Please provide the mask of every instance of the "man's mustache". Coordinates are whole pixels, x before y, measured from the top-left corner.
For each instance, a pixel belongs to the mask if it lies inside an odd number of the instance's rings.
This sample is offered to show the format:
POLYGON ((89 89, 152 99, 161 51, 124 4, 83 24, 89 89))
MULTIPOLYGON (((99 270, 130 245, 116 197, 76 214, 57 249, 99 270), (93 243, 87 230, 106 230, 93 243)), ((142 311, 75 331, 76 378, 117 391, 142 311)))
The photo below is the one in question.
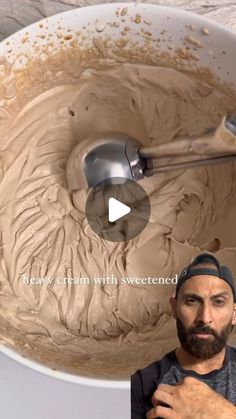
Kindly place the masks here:
POLYGON ((217 337, 217 333, 212 329, 208 326, 202 326, 200 327, 201 326, 194 328, 189 331, 188 334, 197 334, 195 333, 204 334, 210 334, 216 337, 217 337))

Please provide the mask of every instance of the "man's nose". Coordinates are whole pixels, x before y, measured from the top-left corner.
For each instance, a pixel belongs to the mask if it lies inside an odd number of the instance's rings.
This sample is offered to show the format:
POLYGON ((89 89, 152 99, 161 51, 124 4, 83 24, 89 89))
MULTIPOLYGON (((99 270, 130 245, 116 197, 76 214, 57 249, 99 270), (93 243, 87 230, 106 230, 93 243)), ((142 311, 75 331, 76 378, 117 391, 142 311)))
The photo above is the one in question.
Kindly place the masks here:
POLYGON ((210 304, 206 302, 204 302, 199 308, 198 313, 197 320, 200 321, 205 324, 209 324, 212 323, 213 319, 212 316, 212 312, 210 304))

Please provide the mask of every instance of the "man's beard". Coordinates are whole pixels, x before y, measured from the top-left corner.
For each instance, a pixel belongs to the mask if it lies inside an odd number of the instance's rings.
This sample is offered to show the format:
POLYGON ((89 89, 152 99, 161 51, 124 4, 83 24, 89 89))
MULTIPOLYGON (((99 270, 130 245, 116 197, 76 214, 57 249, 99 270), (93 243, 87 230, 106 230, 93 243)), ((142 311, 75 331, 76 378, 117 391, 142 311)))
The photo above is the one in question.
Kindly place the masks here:
POLYGON ((177 318, 176 322, 178 338, 179 338, 181 345, 186 352, 198 359, 209 359, 220 352, 226 345, 233 328, 232 322, 231 321, 221 330, 220 334, 210 327, 206 325, 190 328, 187 331, 181 320, 177 318), (213 336, 206 338, 201 338, 192 333, 208 333, 213 336))

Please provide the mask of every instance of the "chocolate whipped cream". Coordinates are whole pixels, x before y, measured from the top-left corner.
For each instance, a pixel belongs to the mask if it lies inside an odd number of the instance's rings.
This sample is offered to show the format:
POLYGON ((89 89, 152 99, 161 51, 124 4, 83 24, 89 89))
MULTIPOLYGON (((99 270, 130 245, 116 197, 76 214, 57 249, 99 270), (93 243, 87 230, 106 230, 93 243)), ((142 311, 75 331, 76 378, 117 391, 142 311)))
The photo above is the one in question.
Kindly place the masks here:
POLYGON ((23 73, 13 73, 1 64, 6 80, 1 82, 0 162, 0 334, 2 342, 21 351, 24 355, 40 361, 52 367, 90 376, 125 378, 136 370, 159 358, 177 344, 175 322, 171 316, 168 301, 176 286, 171 282, 127 283, 121 278, 174 278, 193 257, 203 251, 212 252, 236 274, 236 242, 234 229, 236 204, 236 166, 234 162, 188 169, 174 170, 143 179, 140 184, 148 194, 151 202, 151 218, 145 230, 132 241, 113 243, 100 239, 89 227, 85 214, 85 205, 89 190, 85 189, 70 193, 67 187, 65 172, 66 163, 74 147, 90 135, 114 131, 122 132, 136 138, 146 147, 178 140, 182 137, 198 135, 219 124, 225 114, 234 111, 235 97, 223 88, 199 76, 171 68, 141 63, 118 62, 111 59, 94 59, 80 65, 76 59, 66 63, 61 56, 33 66, 23 73), (64 283, 57 278, 95 278, 93 277, 117 278, 115 283, 64 283), (34 283, 26 282, 33 277, 34 283))

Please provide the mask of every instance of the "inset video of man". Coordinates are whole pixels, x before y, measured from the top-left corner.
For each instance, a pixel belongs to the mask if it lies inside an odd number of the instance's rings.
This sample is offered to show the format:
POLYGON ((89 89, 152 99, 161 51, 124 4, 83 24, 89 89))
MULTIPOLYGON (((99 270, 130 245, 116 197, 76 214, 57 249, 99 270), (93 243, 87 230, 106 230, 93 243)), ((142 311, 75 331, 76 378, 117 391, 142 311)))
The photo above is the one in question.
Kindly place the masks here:
POLYGON ((164 355, 164 357, 137 371, 131 377, 131 419, 150 419, 154 418, 171 419, 236 419, 236 348, 227 343, 236 321, 236 289, 234 279, 231 271, 227 266, 221 265, 215 256, 207 253, 202 253, 183 269, 179 277, 174 296, 170 297, 171 312, 176 320, 177 333, 180 345, 164 355))

